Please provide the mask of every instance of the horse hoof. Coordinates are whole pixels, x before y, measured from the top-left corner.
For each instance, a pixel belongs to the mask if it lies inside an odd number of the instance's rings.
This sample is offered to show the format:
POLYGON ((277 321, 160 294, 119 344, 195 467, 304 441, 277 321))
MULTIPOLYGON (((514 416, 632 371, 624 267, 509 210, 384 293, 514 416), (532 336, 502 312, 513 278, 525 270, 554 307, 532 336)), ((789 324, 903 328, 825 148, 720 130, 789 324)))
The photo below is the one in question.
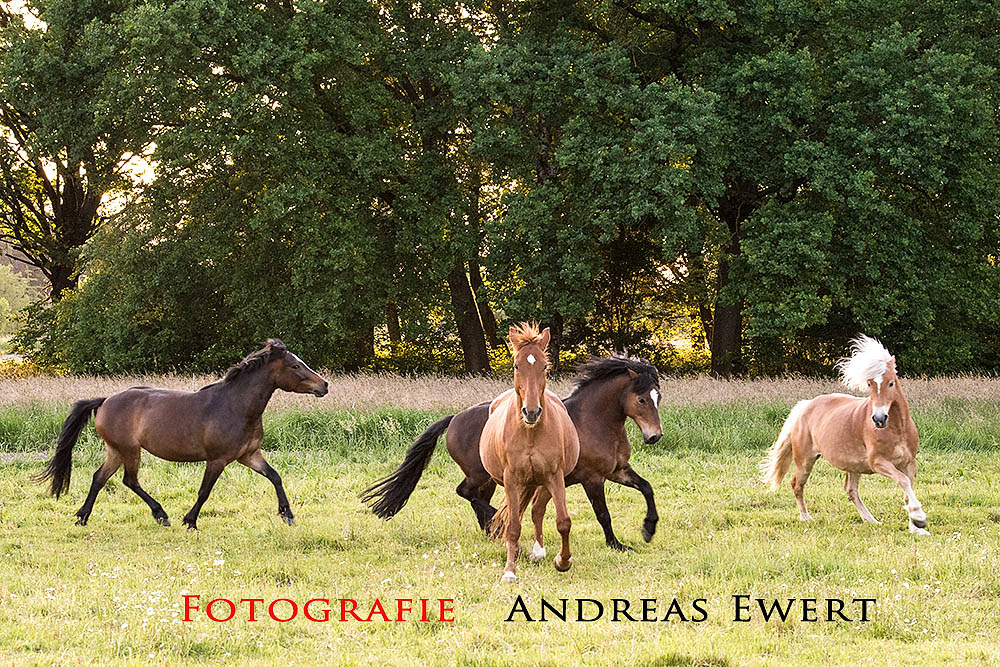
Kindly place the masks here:
POLYGON ((531 552, 530 552, 528 557, 531 562, 536 563, 540 562, 545 558, 546 554, 546 549, 536 541, 531 552))
POLYGON ((925 536, 929 536, 930 532, 923 527, 917 525, 911 520, 909 523, 909 531, 915 534, 925 536))
POLYGON ((75 525, 82 526, 86 526, 88 521, 87 517, 82 517, 82 516, 77 518, 75 525))
POLYGON ((171 525, 169 520, 166 515, 161 515, 163 516, 154 517, 159 525, 167 527, 171 525))
POLYGON ((503 574, 501 578, 501 583, 512 583, 516 582, 517 578, 514 572, 510 572, 508 571, 503 574))
POLYGON ((292 526, 296 525, 293 516, 289 515, 281 515, 282 520, 287 524, 287 525, 292 526))
MULTIPOLYGON (((636 550, 630 546, 621 543, 617 541, 613 542, 607 544, 612 549, 616 551, 623 552, 633 552, 636 550)), ((650 540, 646 540, 647 542, 650 540)))
POLYGON ((563 564, 559 555, 557 555, 554 560, 554 565, 556 570, 560 572, 566 572, 571 568, 572 564, 572 556, 567 560, 565 564, 563 564))
POLYGON ((192 531, 197 530, 196 522, 191 520, 186 519, 182 522, 186 526, 188 531, 192 531))
POLYGON ((651 525, 644 524, 641 532, 643 540, 647 543, 651 542, 655 533, 656 527, 656 523, 651 523, 651 525))

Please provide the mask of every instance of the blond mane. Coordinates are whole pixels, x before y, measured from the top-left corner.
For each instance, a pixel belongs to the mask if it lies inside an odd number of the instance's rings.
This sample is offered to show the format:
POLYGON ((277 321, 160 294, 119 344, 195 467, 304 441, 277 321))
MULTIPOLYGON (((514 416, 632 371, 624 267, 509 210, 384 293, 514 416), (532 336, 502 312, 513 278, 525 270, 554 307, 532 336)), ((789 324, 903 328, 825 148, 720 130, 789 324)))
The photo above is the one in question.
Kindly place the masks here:
POLYGON ((531 343, 540 343, 541 335, 538 322, 521 322, 513 327, 509 335, 510 341, 515 350, 531 343))
POLYGON ((840 373, 842 382, 851 389, 860 392, 868 391, 868 380, 880 380, 888 369, 892 356, 888 350, 878 340, 865 335, 861 335, 851 341, 851 356, 842 358, 837 362, 836 367, 840 373))

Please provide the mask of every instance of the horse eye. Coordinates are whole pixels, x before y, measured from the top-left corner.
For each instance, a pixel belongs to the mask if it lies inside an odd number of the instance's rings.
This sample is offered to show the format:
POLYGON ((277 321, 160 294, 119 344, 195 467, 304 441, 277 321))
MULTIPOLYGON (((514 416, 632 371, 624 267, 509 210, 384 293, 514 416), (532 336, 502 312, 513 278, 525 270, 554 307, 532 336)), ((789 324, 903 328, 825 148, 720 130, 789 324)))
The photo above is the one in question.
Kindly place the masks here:
POLYGON ((300 368, 300 365, 296 364, 295 364, 290 367, 292 370, 296 370, 300 368))
POLYGON ((892 382, 890 382, 888 386, 891 387, 895 386, 894 385, 894 381, 892 382))
POLYGON ((639 398, 638 401, 641 404, 645 404, 646 402, 645 398, 639 398))
POLYGON ((515 371, 518 370, 518 365, 516 364, 515 363, 513 367, 515 371))

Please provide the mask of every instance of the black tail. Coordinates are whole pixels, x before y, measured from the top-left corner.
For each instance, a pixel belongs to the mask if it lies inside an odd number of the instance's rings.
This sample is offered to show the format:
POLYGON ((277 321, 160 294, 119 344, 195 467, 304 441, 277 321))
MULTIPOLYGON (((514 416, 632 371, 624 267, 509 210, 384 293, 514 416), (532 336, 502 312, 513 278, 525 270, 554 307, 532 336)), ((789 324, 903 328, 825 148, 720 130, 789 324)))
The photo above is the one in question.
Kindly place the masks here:
POLYGON ((432 456, 438 439, 448 428, 454 416, 450 415, 429 426, 409 448, 403 462, 396 471, 367 488, 361 495, 362 501, 369 504, 373 512, 382 519, 390 519, 404 507, 432 456))
POLYGON ((78 401, 73 406, 61 430, 55 453, 42 472, 34 480, 44 484, 46 479, 51 479, 51 493, 57 498, 69 489, 72 463, 72 450, 78 439, 81 432, 88 422, 90 418, 104 402, 105 398, 78 401))

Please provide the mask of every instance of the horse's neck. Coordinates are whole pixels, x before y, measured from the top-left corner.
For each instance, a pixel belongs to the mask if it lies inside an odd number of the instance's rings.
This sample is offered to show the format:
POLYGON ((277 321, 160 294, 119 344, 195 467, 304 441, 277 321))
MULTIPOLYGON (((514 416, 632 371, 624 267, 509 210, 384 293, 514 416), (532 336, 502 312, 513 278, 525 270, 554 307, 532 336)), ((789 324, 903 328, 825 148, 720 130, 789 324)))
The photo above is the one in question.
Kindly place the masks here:
POLYGON ((623 374, 606 381, 590 383, 580 389, 580 391, 564 400, 568 409, 579 407, 580 414, 590 414, 613 423, 619 422, 623 428, 627 418, 622 405, 621 396, 631 378, 623 374))
POLYGON ((225 386, 227 399, 240 411, 246 413, 248 417, 258 416, 262 414, 277 387, 266 376, 262 376, 263 368, 246 376, 240 376, 225 386))

